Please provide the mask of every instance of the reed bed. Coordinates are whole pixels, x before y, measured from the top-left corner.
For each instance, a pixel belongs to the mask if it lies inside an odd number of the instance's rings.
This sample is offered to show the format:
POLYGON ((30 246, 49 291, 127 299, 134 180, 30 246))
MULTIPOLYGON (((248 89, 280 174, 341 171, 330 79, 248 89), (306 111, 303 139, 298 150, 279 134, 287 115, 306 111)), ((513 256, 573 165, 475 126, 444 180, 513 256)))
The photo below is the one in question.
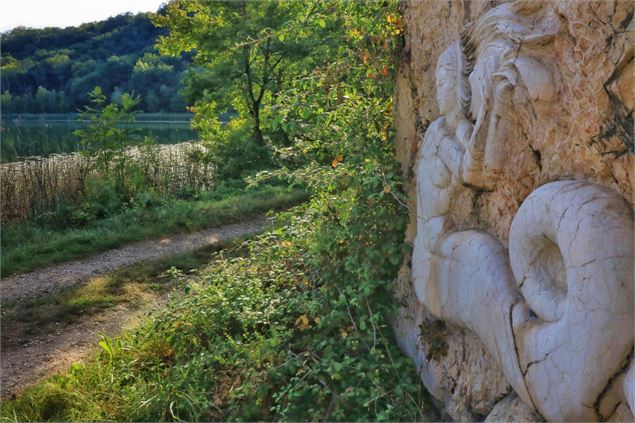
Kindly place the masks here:
MULTIPOLYGON (((19 162, 0 164, 1 221, 5 222, 26 219, 44 211, 53 209, 62 202, 78 203, 82 200, 89 180, 105 180, 113 176, 105 174, 95 158, 76 153, 52 155, 46 158, 34 157, 19 162)), ((204 190, 212 188, 214 183, 214 173, 211 165, 202 159, 204 147, 191 141, 173 145, 153 145, 126 149, 122 157, 125 163, 123 179, 135 180, 136 187, 131 187, 131 192, 151 189, 163 196, 186 190, 204 190)))

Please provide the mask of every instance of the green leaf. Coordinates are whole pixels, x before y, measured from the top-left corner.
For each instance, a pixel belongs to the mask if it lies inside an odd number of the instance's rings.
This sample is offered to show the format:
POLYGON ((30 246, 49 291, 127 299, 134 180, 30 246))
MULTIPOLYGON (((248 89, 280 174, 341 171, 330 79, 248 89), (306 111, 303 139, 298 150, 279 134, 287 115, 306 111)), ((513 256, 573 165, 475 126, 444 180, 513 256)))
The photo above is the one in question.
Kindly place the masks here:
POLYGON ((112 349, 107 341, 105 339, 98 342, 99 346, 101 346, 104 351, 106 351, 111 359, 113 358, 113 353, 112 349))

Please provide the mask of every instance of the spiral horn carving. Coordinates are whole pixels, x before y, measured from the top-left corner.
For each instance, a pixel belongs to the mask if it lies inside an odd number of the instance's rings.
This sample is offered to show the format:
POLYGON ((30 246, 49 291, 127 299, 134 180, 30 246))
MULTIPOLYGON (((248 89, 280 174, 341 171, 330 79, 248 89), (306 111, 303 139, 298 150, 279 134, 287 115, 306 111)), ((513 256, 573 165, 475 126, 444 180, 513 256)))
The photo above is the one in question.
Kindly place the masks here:
POLYGON ((633 214, 630 206, 622 197, 608 189, 582 181, 555 181, 533 191, 522 204, 512 223, 509 238, 510 263, 515 279, 530 312, 513 324, 520 365, 533 403, 543 416, 551 420, 569 420, 586 421, 606 418, 598 408, 600 396, 611 379, 621 370, 633 347, 633 319, 634 287, 633 272, 634 246, 633 214))

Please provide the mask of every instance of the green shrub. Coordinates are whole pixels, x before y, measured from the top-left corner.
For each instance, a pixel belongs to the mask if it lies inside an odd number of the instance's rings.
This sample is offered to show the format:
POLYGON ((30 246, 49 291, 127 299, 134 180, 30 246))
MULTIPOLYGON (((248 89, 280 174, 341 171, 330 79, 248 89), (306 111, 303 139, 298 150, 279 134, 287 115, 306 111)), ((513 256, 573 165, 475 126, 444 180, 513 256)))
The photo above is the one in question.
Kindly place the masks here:
POLYGON ((219 180, 239 178, 256 171, 268 168, 272 165, 271 153, 267 146, 258 144, 253 140, 252 129, 248 121, 243 119, 234 118, 221 130, 215 131, 212 138, 203 141, 208 151, 205 159, 209 161, 214 167, 219 180))
MULTIPOLYGON (((137 193, 135 197, 131 201, 130 205, 134 208, 149 208, 158 207, 166 204, 167 202, 166 198, 162 196, 155 191, 151 189, 150 190, 137 193)), ((177 192, 176 198, 181 198, 177 192)), ((194 197, 186 197, 189 199, 194 197)))
POLYGON ((305 209, 280 217, 290 223, 234 249, 217 254, 213 263, 198 272, 199 276, 184 287, 184 295, 173 297, 164 310, 136 332, 118 340, 102 339, 100 355, 85 365, 75 365, 66 376, 52 378, 29 390, 19 400, 2 404, 2 416, 17 416, 17 420, 39 420, 49 418, 57 420, 194 421, 260 420, 307 421, 321 420, 334 421, 412 421, 428 418, 430 408, 411 362, 400 354, 391 338, 387 316, 381 312, 389 302, 389 298, 379 299, 385 290, 380 284, 359 286, 355 296, 348 294, 357 281, 344 273, 337 282, 314 261, 311 249, 325 234, 314 234, 312 226, 314 216, 305 209), (46 415, 46 410, 55 402, 54 416, 46 415))

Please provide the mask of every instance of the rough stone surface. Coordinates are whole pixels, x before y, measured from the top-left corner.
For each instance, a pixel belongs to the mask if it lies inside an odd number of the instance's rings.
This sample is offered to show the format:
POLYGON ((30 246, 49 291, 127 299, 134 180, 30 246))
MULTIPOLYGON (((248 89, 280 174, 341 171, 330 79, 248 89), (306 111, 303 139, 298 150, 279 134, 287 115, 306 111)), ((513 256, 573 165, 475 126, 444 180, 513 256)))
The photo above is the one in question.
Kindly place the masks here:
POLYGON ((533 412, 516 394, 510 394, 498 402, 496 404, 485 420, 485 422, 497 423, 502 422, 515 422, 519 421, 526 422, 539 422, 541 421, 540 417, 533 412))
POLYGON ((401 347, 416 363, 423 382, 450 418, 462 420, 488 419, 492 421, 530 420, 526 411, 548 420, 605 421, 634 421, 635 375, 633 368, 633 208, 635 177, 633 146, 634 71, 633 62, 633 1, 437 1, 407 0, 403 5, 406 44, 396 86, 397 153, 403 169, 412 217, 406 236, 414 246, 412 257, 402 267, 394 293, 400 307, 394 321, 401 347))

